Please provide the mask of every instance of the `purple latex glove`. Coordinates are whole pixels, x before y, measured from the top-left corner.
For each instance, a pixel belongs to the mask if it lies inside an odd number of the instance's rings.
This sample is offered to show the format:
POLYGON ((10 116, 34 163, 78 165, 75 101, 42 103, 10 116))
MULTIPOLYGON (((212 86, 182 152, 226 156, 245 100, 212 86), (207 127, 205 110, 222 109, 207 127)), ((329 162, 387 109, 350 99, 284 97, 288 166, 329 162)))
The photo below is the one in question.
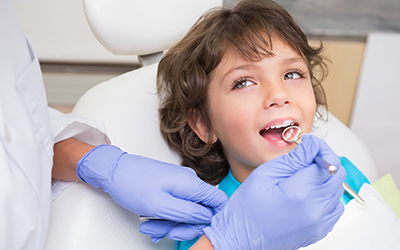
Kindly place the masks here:
POLYGON ((170 221, 156 220, 150 220, 140 224, 139 231, 144 234, 149 235, 154 243, 158 242, 168 235, 168 239, 169 238, 176 241, 185 241, 194 239, 196 237, 201 237, 204 233, 203 229, 210 224, 198 224, 196 225, 184 223, 178 223, 170 221))
POLYGON ((168 230, 172 230, 175 225, 186 225, 186 229, 182 233, 186 230, 190 232, 194 230, 198 231, 202 229, 191 229, 197 227, 197 224, 209 224, 214 213, 220 210, 227 200, 225 193, 199 179, 194 171, 190 168, 178 166, 126 153, 114 146, 106 145, 102 145, 95 148, 85 155, 79 162, 77 166, 77 175, 84 181, 96 188, 101 187, 105 192, 109 193, 116 203, 129 210, 143 216, 154 217, 169 221, 172 226, 168 230))
POLYGON ((340 160, 323 140, 307 134, 303 138, 301 143, 290 153, 278 157, 263 164, 253 171, 250 175, 235 192, 221 211, 213 217, 210 227, 204 229, 206 236, 211 242, 215 249, 297 249, 314 243, 325 237, 332 229, 344 211, 344 205, 339 201, 343 193, 343 182, 345 178, 345 170, 340 164, 340 160), (318 166, 314 161, 315 155, 320 155, 325 160, 339 169, 332 177, 324 166, 318 166))

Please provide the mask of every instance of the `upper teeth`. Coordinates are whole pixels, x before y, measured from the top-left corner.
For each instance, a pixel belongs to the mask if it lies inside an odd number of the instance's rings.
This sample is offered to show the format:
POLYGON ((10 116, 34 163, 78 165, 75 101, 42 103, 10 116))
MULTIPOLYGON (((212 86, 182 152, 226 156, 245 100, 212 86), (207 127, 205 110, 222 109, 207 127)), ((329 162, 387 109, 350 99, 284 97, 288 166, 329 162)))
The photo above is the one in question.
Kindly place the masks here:
POLYGON ((275 125, 265 128, 265 130, 280 128, 285 127, 292 126, 295 124, 292 122, 284 124, 279 124, 275 125))

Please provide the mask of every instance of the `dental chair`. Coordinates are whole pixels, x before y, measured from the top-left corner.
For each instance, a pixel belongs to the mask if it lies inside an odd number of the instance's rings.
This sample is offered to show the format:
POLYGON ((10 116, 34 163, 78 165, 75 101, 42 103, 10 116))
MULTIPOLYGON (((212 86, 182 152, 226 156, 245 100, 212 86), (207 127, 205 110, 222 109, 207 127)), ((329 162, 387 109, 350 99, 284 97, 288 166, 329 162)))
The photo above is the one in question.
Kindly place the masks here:
MULTIPOLYGON (((109 50, 115 54, 138 54, 142 67, 97 85, 84 94, 73 109, 72 113, 104 123, 109 137, 113 144, 130 153, 180 165, 180 157, 169 148, 160 133, 158 115, 158 99, 156 91, 156 80, 157 64, 164 51, 180 40, 201 14, 210 8, 222 5, 222 0, 187 1, 183 0, 160 1, 118 0, 109 1, 101 0, 84 0, 85 11, 89 24, 98 40, 109 50)), ((156 244, 151 243, 150 237, 140 234, 138 230, 140 223, 138 215, 126 210, 115 203, 108 194, 99 189, 95 189, 85 183, 75 182, 68 186, 53 202, 48 236, 45 250, 84 249, 174 249, 174 242, 167 238, 156 244)), ((354 133, 327 111, 328 122, 317 121, 313 133, 326 140, 338 155, 345 156, 351 161, 372 181, 377 179, 376 169, 368 151, 354 133)))

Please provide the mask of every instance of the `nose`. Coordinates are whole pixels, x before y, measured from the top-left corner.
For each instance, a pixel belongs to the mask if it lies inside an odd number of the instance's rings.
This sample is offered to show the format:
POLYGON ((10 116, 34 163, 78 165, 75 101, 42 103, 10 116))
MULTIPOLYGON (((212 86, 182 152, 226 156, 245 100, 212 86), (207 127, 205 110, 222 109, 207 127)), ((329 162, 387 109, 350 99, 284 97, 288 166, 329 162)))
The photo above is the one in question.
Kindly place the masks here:
POLYGON ((264 97, 263 105, 265 109, 267 109, 273 107, 280 107, 291 103, 291 99, 287 87, 285 83, 280 82, 276 83, 267 85, 263 91, 264 97))

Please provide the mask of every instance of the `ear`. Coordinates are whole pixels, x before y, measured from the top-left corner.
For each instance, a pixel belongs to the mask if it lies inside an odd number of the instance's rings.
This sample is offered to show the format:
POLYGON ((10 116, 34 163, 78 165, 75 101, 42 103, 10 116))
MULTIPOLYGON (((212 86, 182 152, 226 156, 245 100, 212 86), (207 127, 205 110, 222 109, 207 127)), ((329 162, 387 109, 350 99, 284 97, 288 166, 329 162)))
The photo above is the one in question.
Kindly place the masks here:
POLYGON ((203 118, 200 113, 196 110, 190 110, 189 113, 189 117, 188 124, 190 127, 196 134, 204 143, 210 143, 212 144, 216 142, 218 138, 217 137, 213 131, 209 131, 209 130, 203 118), (209 141, 210 135, 211 132, 211 141, 209 141))

